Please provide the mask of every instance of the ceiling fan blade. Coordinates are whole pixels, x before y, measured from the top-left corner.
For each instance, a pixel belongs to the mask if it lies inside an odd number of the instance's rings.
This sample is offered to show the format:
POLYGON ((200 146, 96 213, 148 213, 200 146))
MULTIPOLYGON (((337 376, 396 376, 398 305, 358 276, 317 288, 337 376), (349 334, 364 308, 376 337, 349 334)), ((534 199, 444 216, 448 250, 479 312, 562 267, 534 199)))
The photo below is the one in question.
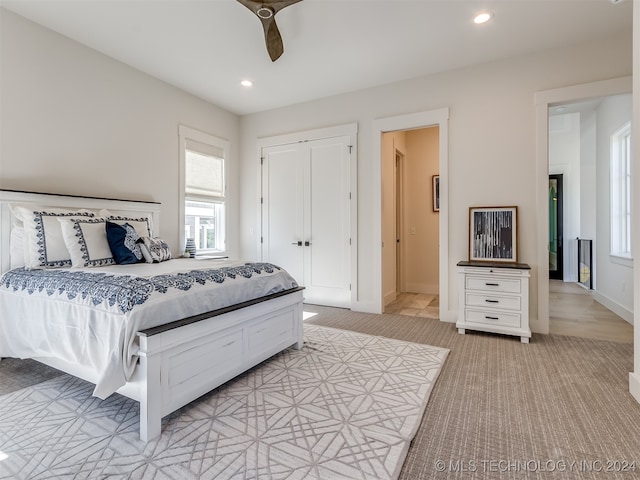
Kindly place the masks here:
POLYGON ((274 13, 276 13, 284 8, 296 3, 297 3, 303 0, 278 0, 274 1, 266 1, 262 2, 263 4, 271 7, 274 11, 274 13))
POLYGON ((286 7, 299 2, 303 0, 236 0, 253 12, 261 21, 264 31, 266 47, 272 61, 274 62, 283 54, 284 49, 281 35, 275 21, 275 14, 286 7))
POLYGON ((262 20, 264 30, 266 47, 272 62, 274 62, 284 53, 284 48, 281 35, 274 18, 273 17, 267 20, 262 20))

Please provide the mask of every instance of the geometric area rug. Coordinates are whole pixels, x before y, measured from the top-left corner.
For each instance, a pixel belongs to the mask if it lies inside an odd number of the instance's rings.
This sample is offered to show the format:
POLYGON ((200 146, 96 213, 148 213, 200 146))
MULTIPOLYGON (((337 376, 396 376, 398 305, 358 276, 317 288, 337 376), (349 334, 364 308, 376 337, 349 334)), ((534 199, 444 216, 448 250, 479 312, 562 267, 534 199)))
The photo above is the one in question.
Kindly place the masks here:
POLYGON ((410 443, 417 430, 433 387, 448 353, 447 349, 324 327, 304 324, 305 341, 302 350, 288 349, 164 418, 161 436, 145 444, 138 437, 138 403, 115 393, 104 401, 92 396, 93 385, 65 374, 50 380, 0 397, 0 478, 39 480, 44 479, 217 479, 394 479, 398 477, 410 443))

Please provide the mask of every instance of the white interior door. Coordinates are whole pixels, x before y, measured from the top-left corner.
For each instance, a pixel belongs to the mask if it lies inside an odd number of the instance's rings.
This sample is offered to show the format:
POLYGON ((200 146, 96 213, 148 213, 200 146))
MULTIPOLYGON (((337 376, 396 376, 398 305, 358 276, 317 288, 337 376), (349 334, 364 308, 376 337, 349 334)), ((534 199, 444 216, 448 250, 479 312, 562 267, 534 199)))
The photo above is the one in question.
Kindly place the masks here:
POLYGON ((299 144, 263 148, 262 183, 262 259, 282 267, 290 273, 299 284, 303 284, 303 165, 300 161, 300 153, 299 144))
POLYGON ((306 239, 309 243, 305 257, 305 287, 311 291, 305 295, 307 302, 349 308, 351 304, 350 281, 350 176, 349 137, 338 137, 307 142, 304 145, 309 173, 309 188, 305 191, 308 199, 305 203, 306 209, 304 216, 306 239))
POLYGON ((263 159, 262 172, 262 259, 286 268, 305 289, 305 302, 310 303, 349 308, 351 304, 350 279, 350 168, 349 137, 345 136, 264 148, 262 152, 263 159))

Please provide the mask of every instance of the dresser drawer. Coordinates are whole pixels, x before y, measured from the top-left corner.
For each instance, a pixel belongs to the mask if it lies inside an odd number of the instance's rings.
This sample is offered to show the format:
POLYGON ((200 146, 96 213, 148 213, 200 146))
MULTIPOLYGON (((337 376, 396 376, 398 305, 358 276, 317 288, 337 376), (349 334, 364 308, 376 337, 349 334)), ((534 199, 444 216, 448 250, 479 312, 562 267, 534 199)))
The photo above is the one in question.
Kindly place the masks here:
POLYGON ((494 311, 487 311, 471 309, 466 309, 466 321, 468 324, 487 325, 495 325, 519 328, 521 323, 521 318, 520 314, 494 311))
POLYGON ((468 292, 466 295, 466 305, 471 306, 481 306, 501 310, 505 309, 518 311, 521 310, 521 296, 502 296, 486 295, 479 293, 472 293, 468 292))
POLYGON ((486 277, 480 276, 467 276, 466 281, 466 290, 475 290, 492 291, 506 293, 512 293, 517 294, 521 293, 521 280, 519 279, 498 278, 487 276, 486 277))

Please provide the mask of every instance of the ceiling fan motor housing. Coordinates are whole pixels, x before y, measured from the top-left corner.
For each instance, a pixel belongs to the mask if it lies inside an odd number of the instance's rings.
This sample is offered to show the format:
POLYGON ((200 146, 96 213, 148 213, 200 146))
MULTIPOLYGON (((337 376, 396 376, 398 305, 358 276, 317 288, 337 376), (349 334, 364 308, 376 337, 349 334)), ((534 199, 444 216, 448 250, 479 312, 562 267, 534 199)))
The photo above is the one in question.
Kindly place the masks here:
POLYGON ((274 12, 272 8, 266 6, 262 6, 256 10, 256 14, 261 18, 263 19, 267 19, 271 18, 274 14, 274 12))

